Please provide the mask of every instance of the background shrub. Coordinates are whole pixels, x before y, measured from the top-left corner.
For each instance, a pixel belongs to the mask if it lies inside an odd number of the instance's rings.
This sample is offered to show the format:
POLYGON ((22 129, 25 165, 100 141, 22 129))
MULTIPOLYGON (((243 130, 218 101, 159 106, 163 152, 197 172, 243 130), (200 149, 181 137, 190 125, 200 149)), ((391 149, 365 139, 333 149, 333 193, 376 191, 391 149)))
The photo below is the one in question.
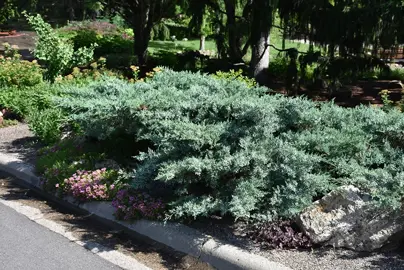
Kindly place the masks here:
POLYGON ((43 110, 52 106, 51 99, 52 96, 57 94, 59 89, 57 85, 52 85, 47 83, 43 83, 37 85, 33 87, 29 87, 23 86, 19 87, 15 86, 0 88, 0 109, 5 109, 15 115, 19 118, 23 119, 31 112, 39 111, 43 110))
POLYGON ((241 69, 237 71, 233 70, 228 71, 230 72, 225 72, 219 71, 213 76, 218 79, 222 79, 226 81, 230 81, 235 80, 245 83, 248 87, 253 87, 257 85, 255 79, 251 78, 248 77, 243 75, 243 71, 241 69))
POLYGON ((133 40, 124 38, 121 34, 106 34, 104 35, 92 30, 84 29, 77 31, 73 33, 70 39, 73 43, 75 48, 86 47, 90 47, 94 44, 98 44, 94 51, 96 57, 105 56, 112 53, 117 54, 122 54, 133 55, 133 40))
POLYGON ((61 110, 56 108, 49 108, 39 111, 32 111, 29 113, 28 120, 29 126, 33 133, 45 143, 48 144, 54 143, 60 139, 62 135, 62 129, 66 124, 66 119, 61 110))
POLYGON ((15 59, 5 58, 0 58, 0 87, 9 86, 17 86, 21 87, 26 86, 34 86, 40 84, 43 76, 41 67, 35 62, 32 62, 15 59))
POLYGON ((76 31, 86 30, 93 31, 102 35, 109 34, 115 34, 119 33, 120 29, 116 24, 111 23, 104 21, 72 21, 68 23, 68 25, 60 29, 59 30, 58 32, 62 34, 64 33, 68 33, 69 34, 76 31))
POLYGON ((93 60, 93 55, 96 44, 92 44, 88 47, 82 47, 75 49, 71 43, 59 37, 54 29, 52 29, 51 25, 45 22, 39 14, 32 16, 25 14, 29 24, 35 31, 37 35, 37 39, 34 54, 37 58, 45 62, 47 67, 45 74, 45 78, 53 82, 58 75, 63 75, 74 67, 87 64, 93 60))
POLYGON ((83 88, 68 88, 64 93, 64 97, 56 100, 56 104, 68 114, 71 121, 76 121, 87 135, 101 140, 126 135, 132 136, 134 142, 146 141, 149 149, 137 156, 138 164, 134 173, 132 185, 135 189, 154 191, 156 184, 163 185, 165 199, 170 200, 170 218, 177 218, 206 216, 212 214, 231 215, 236 218, 270 220, 282 217, 292 217, 315 200, 340 185, 352 184, 373 195, 380 204, 393 208, 400 207, 404 191, 400 188, 404 183, 403 149, 404 143, 404 119, 399 111, 385 112, 377 108, 361 107, 350 109, 310 101, 303 98, 289 98, 277 95, 266 95, 267 88, 252 88, 242 82, 211 79, 211 76, 184 72, 163 71, 144 83, 131 84, 115 79, 109 79, 91 84, 83 88))

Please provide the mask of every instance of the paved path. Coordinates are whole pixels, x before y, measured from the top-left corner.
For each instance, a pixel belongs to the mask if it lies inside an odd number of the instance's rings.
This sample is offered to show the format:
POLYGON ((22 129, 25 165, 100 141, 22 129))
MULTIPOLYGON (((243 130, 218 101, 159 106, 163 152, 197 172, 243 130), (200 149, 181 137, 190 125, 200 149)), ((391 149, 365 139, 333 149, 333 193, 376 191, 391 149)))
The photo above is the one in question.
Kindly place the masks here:
POLYGON ((67 239, 31 221, 27 218, 4 205, 0 203, 0 269, 11 270, 85 270, 118 270, 120 268, 106 261, 74 243, 72 243, 67 239))

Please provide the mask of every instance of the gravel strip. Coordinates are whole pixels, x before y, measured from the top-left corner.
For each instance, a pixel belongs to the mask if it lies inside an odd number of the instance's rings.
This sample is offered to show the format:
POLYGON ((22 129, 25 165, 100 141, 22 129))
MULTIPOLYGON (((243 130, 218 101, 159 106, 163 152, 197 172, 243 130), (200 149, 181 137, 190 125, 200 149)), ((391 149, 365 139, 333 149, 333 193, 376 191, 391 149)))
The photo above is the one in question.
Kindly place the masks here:
POLYGON ((404 269, 404 258, 403 254, 398 253, 360 253, 348 250, 326 248, 322 248, 311 251, 285 250, 257 251, 259 255, 266 257, 274 261, 279 262, 295 270, 354 270, 371 269, 394 270, 400 270, 404 269))
POLYGON ((9 154, 26 162, 31 163, 35 163, 36 151, 39 146, 34 136, 30 130, 27 124, 17 124, 19 125, 2 128, 0 128, 0 152, 9 154))

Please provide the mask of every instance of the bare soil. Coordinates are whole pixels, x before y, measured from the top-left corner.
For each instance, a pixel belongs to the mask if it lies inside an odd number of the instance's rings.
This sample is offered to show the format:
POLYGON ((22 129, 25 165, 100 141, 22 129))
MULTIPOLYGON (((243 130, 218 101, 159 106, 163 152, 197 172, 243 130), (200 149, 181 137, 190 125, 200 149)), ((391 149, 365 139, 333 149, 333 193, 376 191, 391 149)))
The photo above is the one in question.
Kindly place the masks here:
MULTIPOLYGON (((344 85, 337 91, 330 91, 326 89, 315 89, 317 90, 301 88, 296 95, 301 96, 303 95, 315 101, 324 102, 328 102, 333 100, 335 104, 345 107, 355 107, 361 105, 382 106, 383 104, 381 97, 379 93, 383 90, 388 89, 390 93, 389 96, 390 100, 395 101, 399 101, 403 98, 403 88, 390 88, 390 84, 393 80, 370 80, 368 81, 358 81, 349 85, 344 85)), ((281 81, 273 81, 269 86, 274 92, 287 95, 287 91, 285 87, 285 83, 281 81)))
POLYGON ((19 48, 19 52, 22 56, 23 59, 28 60, 33 60, 34 58, 31 52, 35 47, 35 36, 36 36, 35 32, 29 31, 20 31, 22 32, 17 32, 17 34, 16 35, 6 36, 0 37, 0 54, 3 54, 4 50, 4 46, 3 43, 7 43, 11 45, 17 45, 19 48))

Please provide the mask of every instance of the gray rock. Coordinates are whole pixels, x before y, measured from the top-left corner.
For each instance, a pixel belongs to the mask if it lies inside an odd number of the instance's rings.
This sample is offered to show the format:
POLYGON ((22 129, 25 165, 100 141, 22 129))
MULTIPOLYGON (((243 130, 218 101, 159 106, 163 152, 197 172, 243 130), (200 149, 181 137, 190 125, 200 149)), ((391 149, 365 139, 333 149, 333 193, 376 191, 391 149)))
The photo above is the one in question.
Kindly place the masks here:
POLYGON ((108 159, 101 161, 95 164, 95 168, 97 169, 108 168, 106 169, 120 170, 120 168, 119 164, 115 161, 111 159, 108 159))
POLYGON ((397 80, 393 81, 391 81, 388 86, 388 89, 404 89, 404 86, 401 81, 397 80))
POLYGON ((361 193, 359 189, 353 186, 344 186, 328 194, 318 201, 314 202, 311 206, 305 209, 298 217, 297 222, 303 231, 311 238, 314 243, 352 249, 358 251, 372 251, 380 248, 387 244, 391 244, 391 240, 398 241, 397 236, 402 236, 404 231, 404 215, 403 211, 390 211, 381 208, 373 204, 369 195, 361 193))

